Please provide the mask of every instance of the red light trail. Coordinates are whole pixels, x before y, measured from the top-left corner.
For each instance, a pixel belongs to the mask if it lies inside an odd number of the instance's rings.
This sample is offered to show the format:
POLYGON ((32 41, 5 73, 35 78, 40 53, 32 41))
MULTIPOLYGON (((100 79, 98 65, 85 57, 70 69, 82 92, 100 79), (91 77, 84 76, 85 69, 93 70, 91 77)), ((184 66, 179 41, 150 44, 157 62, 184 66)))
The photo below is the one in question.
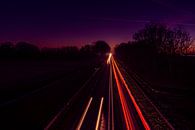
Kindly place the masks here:
POLYGON ((121 102, 122 107, 125 120, 126 124, 126 128, 129 130, 133 130, 135 129, 132 121, 132 116, 131 118, 129 110, 127 106, 127 102, 125 98, 124 93, 123 93, 121 84, 119 82, 119 78, 121 80, 127 91, 129 96, 130 97, 133 104, 138 114, 140 119, 141 119, 143 125, 146 130, 150 130, 150 128, 143 115, 134 97, 129 89, 129 88, 122 75, 114 59, 112 57, 112 66, 114 74, 115 79, 116 81, 117 87, 119 94, 121 102), (119 76, 120 77, 118 78, 117 74, 117 72, 119 76))
MULTIPOLYGON (((119 82, 119 80, 116 73, 115 67, 112 65, 115 79, 116 81, 117 87, 119 94, 120 99, 123 111, 124 118, 125 120, 126 128, 129 130, 134 130, 135 129, 132 123, 133 123, 132 120, 132 118, 131 118, 129 110, 127 106, 127 101, 125 99, 124 95, 122 91, 121 86, 119 82)), ((113 60, 112 61, 113 63, 113 60)))

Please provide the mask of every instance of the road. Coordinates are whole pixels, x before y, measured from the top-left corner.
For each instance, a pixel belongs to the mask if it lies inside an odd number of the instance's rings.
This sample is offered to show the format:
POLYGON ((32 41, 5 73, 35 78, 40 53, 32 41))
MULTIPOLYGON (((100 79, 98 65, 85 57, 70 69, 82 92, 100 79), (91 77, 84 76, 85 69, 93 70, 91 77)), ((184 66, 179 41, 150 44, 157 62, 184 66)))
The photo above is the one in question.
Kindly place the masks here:
POLYGON ((74 129, 79 130, 115 130, 135 130, 166 129, 170 130, 174 129, 170 123, 167 120, 160 112, 134 81, 130 80, 131 84, 127 80, 126 76, 122 68, 111 54, 110 54, 107 60, 107 65, 106 63, 96 70, 96 71, 88 80, 75 94, 64 107, 61 108, 61 110, 51 117, 44 129, 45 130, 70 130, 74 129))
POLYGON ((65 76, 31 92, 18 98, 0 105, 0 129, 4 130, 18 130, 16 129, 25 130, 37 130, 41 129, 48 130, 100 130, 148 130, 152 129, 159 130, 163 129, 170 130, 174 129, 167 119, 163 115, 148 97, 142 89, 143 81, 137 77, 136 79, 127 73, 120 62, 110 54, 108 57, 107 61, 100 65, 87 64, 88 66, 79 67, 65 76))

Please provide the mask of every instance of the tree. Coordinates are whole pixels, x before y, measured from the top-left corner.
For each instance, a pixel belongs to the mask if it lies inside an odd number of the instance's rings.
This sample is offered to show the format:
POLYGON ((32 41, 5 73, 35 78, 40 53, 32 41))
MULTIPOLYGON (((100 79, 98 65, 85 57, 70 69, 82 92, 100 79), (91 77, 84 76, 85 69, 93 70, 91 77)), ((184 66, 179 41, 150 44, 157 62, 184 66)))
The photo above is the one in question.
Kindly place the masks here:
POLYGON ((25 42, 18 42, 15 46, 16 52, 18 57, 21 58, 31 58, 35 57, 39 55, 40 51, 38 47, 32 44, 25 42))
POLYGON ((87 45, 82 46, 80 50, 80 53, 81 57, 88 58, 94 58, 96 55, 94 51, 94 46, 92 45, 87 44, 87 45))
POLYGON ((9 42, 4 42, 6 43, 2 43, 0 46, 0 56, 4 58, 9 58, 13 57, 15 53, 15 49, 13 43, 9 42))
POLYGON ((181 27, 177 27, 173 29, 169 28, 166 26, 162 24, 151 23, 149 24, 148 24, 142 29, 135 33, 134 32, 133 38, 137 44, 147 45, 148 48, 149 46, 151 51, 158 53, 162 53, 170 55, 182 55, 186 54, 188 49, 192 43, 192 41, 191 37, 188 32, 187 32, 183 29, 181 27))
POLYGON ((133 38, 135 41, 136 42, 139 44, 147 45, 149 47, 154 51, 157 52, 161 51, 161 47, 164 43, 166 40, 167 36, 167 32, 168 28, 164 25, 163 24, 149 23, 150 24, 146 24, 144 28, 135 33, 134 32, 133 38))
POLYGON ((109 52, 111 51, 109 50, 111 50, 109 45, 104 41, 98 41, 94 43, 94 51, 98 54, 103 55, 109 52))
POLYGON ((63 47, 59 50, 60 52, 60 56, 61 54, 62 58, 69 59, 73 59, 78 58, 79 50, 76 46, 66 46, 68 47, 63 47))
POLYGON ((189 33, 185 31, 182 27, 178 27, 174 29, 173 32, 173 37, 172 35, 173 44, 172 42, 173 46, 174 50, 173 50, 175 54, 178 54, 182 55, 187 54, 187 51, 190 46, 191 45, 193 41, 189 33))

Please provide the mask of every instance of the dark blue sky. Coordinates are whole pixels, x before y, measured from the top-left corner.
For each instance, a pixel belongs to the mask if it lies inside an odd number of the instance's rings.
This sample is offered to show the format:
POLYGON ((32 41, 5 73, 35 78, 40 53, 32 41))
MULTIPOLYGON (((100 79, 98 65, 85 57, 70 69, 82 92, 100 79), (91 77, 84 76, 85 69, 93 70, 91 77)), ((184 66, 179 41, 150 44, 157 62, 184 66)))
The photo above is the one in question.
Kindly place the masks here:
POLYGON ((178 24, 183 24, 186 29, 195 37, 195 8, 193 7, 195 4, 193 1, 183 0, 116 0, 69 0, 60 1, 54 0, 53 1, 23 0, 7 0, 0 2, 0 42, 5 41, 11 41, 15 42, 20 41, 28 41, 36 44, 40 46, 51 46, 55 47, 67 45, 78 45, 78 46, 98 40, 104 40, 112 44, 116 44, 121 42, 125 42, 131 39, 132 33, 141 28, 148 22, 154 21, 166 23, 172 27, 178 24))

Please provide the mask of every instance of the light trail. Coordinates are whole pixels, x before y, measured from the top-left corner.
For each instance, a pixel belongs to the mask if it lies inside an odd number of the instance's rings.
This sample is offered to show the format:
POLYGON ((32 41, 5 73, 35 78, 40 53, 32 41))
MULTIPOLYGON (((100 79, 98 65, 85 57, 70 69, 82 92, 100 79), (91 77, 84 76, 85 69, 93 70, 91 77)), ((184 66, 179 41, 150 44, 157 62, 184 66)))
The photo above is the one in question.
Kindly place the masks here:
POLYGON ((62 113, 62 109, 61 111, 56 114, 58 115, 55 115, 55 116, 44 129, 45 130, 49 130, 49 129, 54 123, 61 114, 62 113))
POLYGON ((83 85, 70 99, 68 102, 68 103, 65 104, 61 109, 47 125, 44 129, 44 130, 48 130, 53 124, 54 126, 54 124, 56 121, 64 111, 73 101, 77 96, 78 98, 78 96, 81 92, 87 85, 97 73, 100 69, 100 68, 96 69, 95 71, 92 75, 91 77, 90 75, 90 77, 83 85))
MULTIPOLYGON (((112 63, 113 73, 114 71, 114 76, 116 81, 117 87, 118 90, 121 103, 124 117, 127 130, 135 130, 135 129, 132 118, 131 119, 131 115, 127 105, 127 102, 124 95, 122 91, 122 88, 119 82, 118 76, 117 76, 115 67, 112 63)), ((113 63, 113 60, 112 61, 113 63)))
POLYGON ((82 115, 78 125, 76 129, 76 130, 80 130, 81 127, 85 118, 89 108, 91 104, 93 98, 91 97, 89 100, 87 105, 85 109, 83 114, 82 115))
POLYGON ((102 96, 101 100, 99 110, 97 119, 96 124, 95 130, 98 130, 99 128, 100 119, 102 111, 103 104, 104 98, 102 96))
POLYGON ((137 112, 138 112, 138 114, 141 120, 143 125, 146 130, 150 130, 150 128, 143 115, 138 105, 135 100, 135 99, 131 93, 131 90, 130 92, 129 88, 124 79, 116 63, 113 58, 114 67, 115 65, 116 68, 120 78, 125 86, 126 89, 135 107, 137 112))
POLYGON ((111 59, 112 55, 112 53, 109 53, 109 56, 107 60, 107 64, 110 64, 111 59))

